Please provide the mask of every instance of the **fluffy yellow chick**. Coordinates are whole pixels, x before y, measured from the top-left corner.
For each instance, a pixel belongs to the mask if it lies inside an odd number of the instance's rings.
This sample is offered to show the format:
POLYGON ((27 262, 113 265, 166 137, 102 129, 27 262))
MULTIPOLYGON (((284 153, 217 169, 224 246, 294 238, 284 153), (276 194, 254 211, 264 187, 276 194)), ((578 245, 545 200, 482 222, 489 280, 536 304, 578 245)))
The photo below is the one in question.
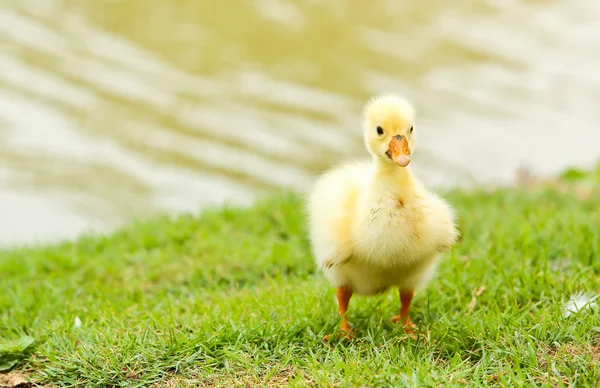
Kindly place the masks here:
POLYGON ((370 99, 365 107, 364 140, 367 149, 372 156, 372 162, 351 163, 337 167, 323 174, 316 182, 308 199, 308 211, 311 243, 316 262, 331 284, 336 287, 336 294, 342 322, 340 328, 348 339, 352 337, 352 331, 345 316, 352 294, 371 296, 380 294, 392 287, 398 287, 401 307, 399 315, 392 318, 394 323, 402 322, 407 333, 412 333, 415 327, 410 318, 409 309, 416 288, 424 286, 432 277, 440 254, 450 250, 457 239, 454 210, 443 199, 426 189, 417 179, 408 166, 416 143, 415 110, 411 103, 399 96, 385 95, 370 99))

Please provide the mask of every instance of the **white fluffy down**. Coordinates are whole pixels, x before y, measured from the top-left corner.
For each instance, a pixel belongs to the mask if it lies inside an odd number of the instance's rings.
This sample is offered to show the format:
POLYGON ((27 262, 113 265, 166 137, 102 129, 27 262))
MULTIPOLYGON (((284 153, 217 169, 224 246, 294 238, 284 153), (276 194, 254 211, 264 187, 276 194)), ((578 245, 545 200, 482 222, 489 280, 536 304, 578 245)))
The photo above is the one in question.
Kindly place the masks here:
POLYGON ((414 117, 414 111, 403 112, 411 106, 402 99, 386 97, 382 100, 372 100, 368 106, 365 130, 365 143, 373 157, 373 162, 356 162, 336 167, 325 173, 316 181, 308 200, 308 211, 311 243, 316 262, 332 285, 351 287, 354 293, 366 295, 378 294, 393 286, 408 290, 423 286, 433 275, 440 254, 449 250, 457 239, 454 211, 446 201, 424 187, 412 173, 409 167, 402 168, 390 163, 380 151, 394 135, 406 136, 410 140, 414 117), (377 135, 375 128, 378 124, 386 127, 385 135, 377 135))

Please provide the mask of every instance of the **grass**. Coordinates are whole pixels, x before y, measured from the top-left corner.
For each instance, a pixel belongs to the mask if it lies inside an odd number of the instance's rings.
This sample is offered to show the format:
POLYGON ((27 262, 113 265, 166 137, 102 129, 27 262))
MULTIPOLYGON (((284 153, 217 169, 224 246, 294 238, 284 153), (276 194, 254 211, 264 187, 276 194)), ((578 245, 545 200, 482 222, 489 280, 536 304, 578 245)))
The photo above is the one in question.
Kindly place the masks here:
POLYGON ((302 198, 291 193, 279 193, 259 201, 252 209, 227 208, 209 211, 199 216, 160 217, 134 224, 108 236, 85 236, 77 241, 44 247, 0 251, 0 366, 26 375, 34 381, 53 386, 253 386, 284 385, 311 386, 594 386, 600 379, 600 309, 591 309, 563 318, 562 305, 574 292, 585 291, 600 293, 600 167, 595 176, 570 171, 554 183, 474 192, 455 191, 445 195, 458 210, 462 240, 442 262, 434 280, 415 296, 412 315, 422 335, 412 340, 389 321, 399 308, 395 292, 372 298, 352 298, 349 315, 358 339, 327 344, 320 339, 338 325, 334 292, 315 269, 307 238, 302 198))

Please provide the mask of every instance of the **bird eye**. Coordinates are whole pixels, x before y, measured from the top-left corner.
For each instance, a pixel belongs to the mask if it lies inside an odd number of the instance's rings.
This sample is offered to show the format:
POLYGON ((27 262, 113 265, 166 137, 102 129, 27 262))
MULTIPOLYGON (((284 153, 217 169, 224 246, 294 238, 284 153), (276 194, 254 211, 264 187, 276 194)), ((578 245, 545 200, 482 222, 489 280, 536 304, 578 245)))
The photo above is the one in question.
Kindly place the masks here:
POLYGON ((414 128, 412 125, 409 131, 409 133, 412 133, 414 128))
POLYGON ((377 126, 377 132, 379 135, 383 135, 384 132, 382 127, 381 126, 377 126))

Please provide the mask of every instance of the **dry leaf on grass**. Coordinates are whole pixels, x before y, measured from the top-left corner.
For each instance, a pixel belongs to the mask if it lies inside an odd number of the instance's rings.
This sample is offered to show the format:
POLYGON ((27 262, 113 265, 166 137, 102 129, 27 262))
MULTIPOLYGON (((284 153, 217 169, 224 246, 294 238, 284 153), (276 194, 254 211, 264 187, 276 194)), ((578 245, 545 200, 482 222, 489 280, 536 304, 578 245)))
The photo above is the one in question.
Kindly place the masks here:
POLYGON ((13 371, 6 374, 0 374, 0 388, 28 388, 35 386, 25 378, 23 374, 17 371, 13 371))
POLYGON ((478 288, 473 290, 472 297, 471 301, 467 307, 467 313, 470 314, 476 306, 477 302, 477 297, 478 297, 483 293, 485 289, 485 285, 482 285, 482 286, 478 288))

